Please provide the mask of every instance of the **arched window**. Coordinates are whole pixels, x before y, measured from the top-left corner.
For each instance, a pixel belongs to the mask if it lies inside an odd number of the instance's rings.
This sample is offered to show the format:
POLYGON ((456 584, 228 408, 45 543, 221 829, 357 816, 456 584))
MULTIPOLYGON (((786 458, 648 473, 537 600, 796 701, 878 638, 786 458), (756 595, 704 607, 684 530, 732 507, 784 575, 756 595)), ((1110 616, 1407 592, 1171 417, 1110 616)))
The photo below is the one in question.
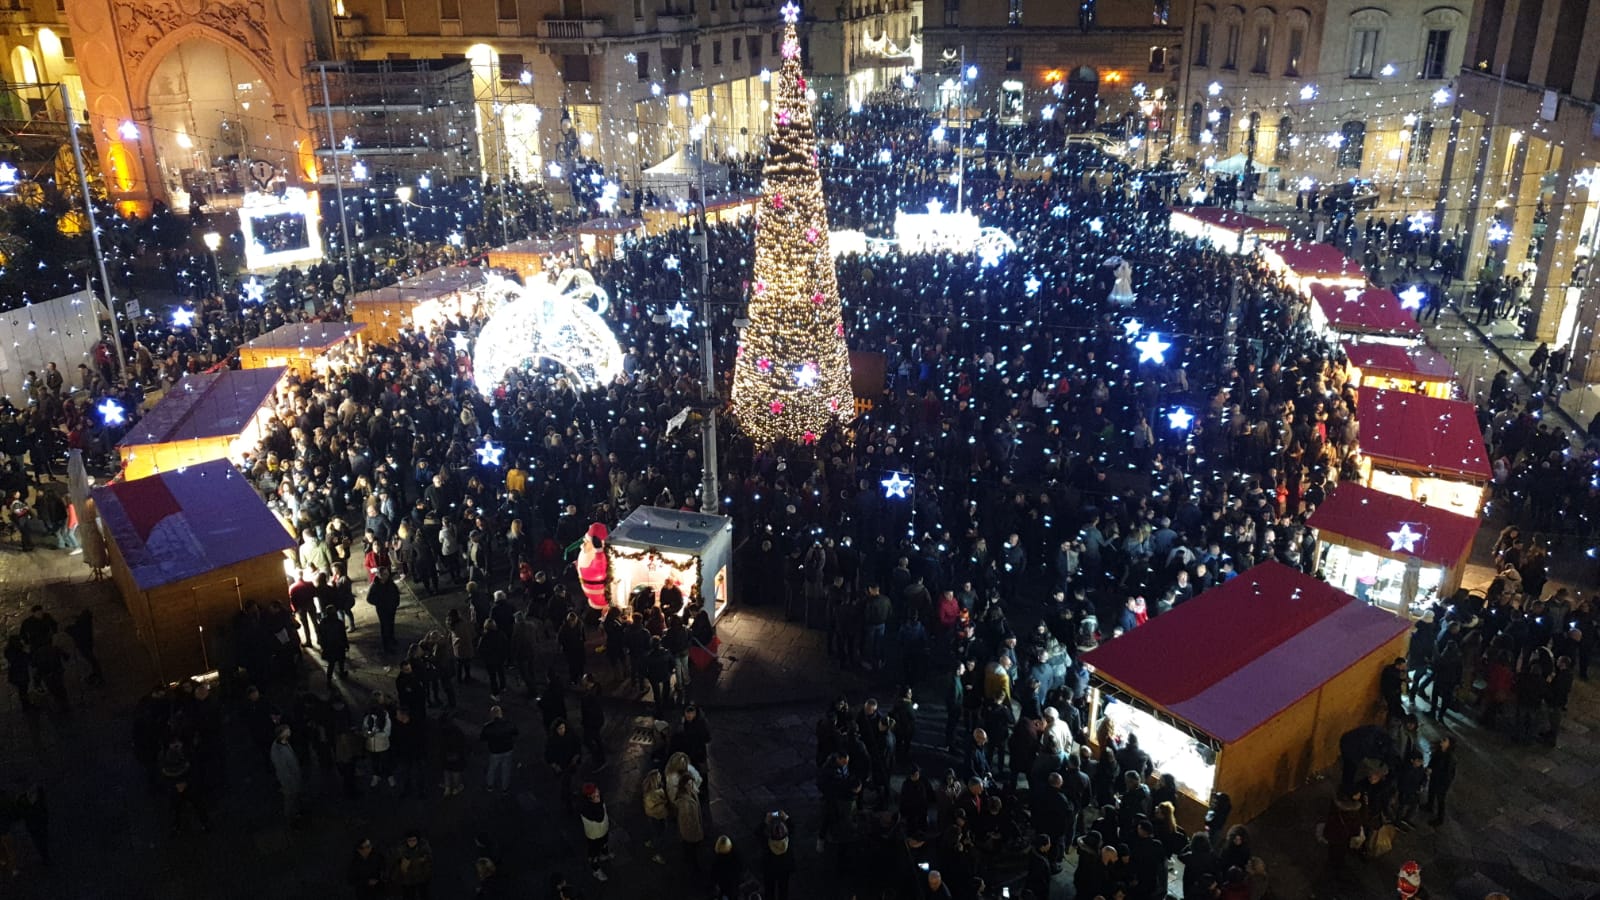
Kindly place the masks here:
POLYGON ((1293 123, 1291 117, 1285 116, 1278 121, 1274 157, 1275 164, 1286 164, 1291 161, 1293 144, 1293 123))
POLYGON ((1227 151, 1230 143, 1231 133, 1231 109, 1223 106, 1218 112, 1218 117, 1215 123, 1211 126, 1214 138, 1214 145, 1219 156, 1227 151))
POLYGON ((1337 164, 1339 168, 1360 169, 1363 158, 1366 127, 1363 121, 1348 121, 1341 126, 1339 134, 1341 139, 1338 147, 1337 164))
POLYGON ((1205 127, 1203 103, 1196 102, 1190 107, 1188 126, 1187 130, 1190 144, 1195 144, 1199 142, 1201 133, 1205 127))

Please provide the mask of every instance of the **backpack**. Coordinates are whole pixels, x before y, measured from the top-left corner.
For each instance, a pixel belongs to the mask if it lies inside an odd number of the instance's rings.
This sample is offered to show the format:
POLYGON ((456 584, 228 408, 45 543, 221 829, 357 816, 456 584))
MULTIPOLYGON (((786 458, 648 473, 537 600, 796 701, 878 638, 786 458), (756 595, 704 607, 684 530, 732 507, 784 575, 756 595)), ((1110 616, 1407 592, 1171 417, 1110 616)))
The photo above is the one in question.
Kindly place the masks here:
POLYGON ((664 778, 661 771, 657 769, 648 773, 645 778, 643 788, 643 802, 646 815, 654 820, 666 820, 669 816, 671 808, 664 785, 664 778))

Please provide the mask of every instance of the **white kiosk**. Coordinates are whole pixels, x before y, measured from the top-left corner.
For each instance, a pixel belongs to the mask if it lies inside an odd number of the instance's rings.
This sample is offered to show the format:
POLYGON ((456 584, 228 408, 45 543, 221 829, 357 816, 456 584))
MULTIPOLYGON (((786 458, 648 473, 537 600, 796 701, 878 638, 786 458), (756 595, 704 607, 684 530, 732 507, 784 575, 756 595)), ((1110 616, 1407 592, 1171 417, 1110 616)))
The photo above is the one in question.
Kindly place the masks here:
POLYGON ((733 520, 725 516, 656 507, 639 507, 613 529, 607 541, 610 603, 627 608, 632 591, 644 585, 658 591, 670 577, 677 581, 687 600, 691 586, 697 586, 714 623, 729 599, 729 572, 732 560, 733 520))

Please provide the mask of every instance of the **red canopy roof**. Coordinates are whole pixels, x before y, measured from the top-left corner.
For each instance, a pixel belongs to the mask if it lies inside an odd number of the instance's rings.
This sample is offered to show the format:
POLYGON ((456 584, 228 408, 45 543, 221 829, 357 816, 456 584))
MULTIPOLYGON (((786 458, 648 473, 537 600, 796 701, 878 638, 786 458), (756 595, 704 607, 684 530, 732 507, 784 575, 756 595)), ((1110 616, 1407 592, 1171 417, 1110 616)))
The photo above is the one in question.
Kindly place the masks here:
POLYGON ((1279 256, 1288 267, 1303 276, 1337 276, 1364 277, 1364 272, 1356 261, 1348 258, 1337 248, 1327 244, 1298 241, 1281 241, 1277 242, 1265 242, 1261 245, 1279 256))
POLYGON ((1368 456, 1415 470, 1421 470, 1450 477, 1479 481, 1488 481, 1492 474, 1477 421, 1476 408, 1468 402, 1435 398, 1405 391, 1385 390, 1363 390, 1358 398, 1357 409, 1361 449, 1368 456))
POLYGON ((1409 628, 1407 621, 1362 603, 1323 582, 1274 561, 1261 564, 1084 656, 1098 676, 1126 689, 1224 743, 1239 740, 1409 628))
POLYGON ((1309 288, 1311 299, 1322 309, 1334 331, 1399 335, 1418 338, 1423 332, 1411 315, 1401 308, 1398 300, 1392 292, 1382 288, 1348 289, 1316 282, 1309 288))
POLYGON ((188 374, 168 391, 153 409, 139 421, 119 443, 119 447, 202 439, 240 434, 251 417, 268 402, 287 369, 282 366, 258 369, 236 370, 188 374))
POLYGON ((1421 380, 1444 381, 1455 380, 1457 372, 1446 358, 1425 344, 1419 344, 1409 347, 1386 343, 1357 343, 1343 342, 1342 347, 1351 364, 1369 373, 1382 373, 1421 380))
POLYGON ((1397 558, 1413 556, 1425 562, 1450 567, 1457 565, 1470 550, 1479 527, 1479 520, 1422 504, 1350 482, 1342 482, 1336 486, 1308 520, 1307 525, 1326 535, 1334 535, 1371 546, 1379 553, 1397 558), (1397 544, 1392 534, 1400 531, 1403 524, 1411 532, 1420 535, 1409 552, 1391 549, 1397 544))
POLYGON ((1266 220, 1213 206, 1192 206, 1188 207, 1173 208, 1174 212, 1208 224, 1236 231, 1247 229, 1257 231, 1266 230, 1282 233, 1287 229, 1274 225, 1266 220))

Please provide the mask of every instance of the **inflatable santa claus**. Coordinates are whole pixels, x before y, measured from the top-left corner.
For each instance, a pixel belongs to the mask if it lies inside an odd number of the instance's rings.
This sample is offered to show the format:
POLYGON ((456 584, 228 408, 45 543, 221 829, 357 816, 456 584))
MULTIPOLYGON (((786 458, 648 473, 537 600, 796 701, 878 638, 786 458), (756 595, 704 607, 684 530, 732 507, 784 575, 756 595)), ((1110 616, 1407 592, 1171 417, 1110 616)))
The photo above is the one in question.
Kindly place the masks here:
POLYGON ((591 608, 604 611, 608 605, 608 559, 604 549, 608 536, 608 529, 604 524, 596 522, 590 525, 582 541, 575 564, 583 592, 591 608))

